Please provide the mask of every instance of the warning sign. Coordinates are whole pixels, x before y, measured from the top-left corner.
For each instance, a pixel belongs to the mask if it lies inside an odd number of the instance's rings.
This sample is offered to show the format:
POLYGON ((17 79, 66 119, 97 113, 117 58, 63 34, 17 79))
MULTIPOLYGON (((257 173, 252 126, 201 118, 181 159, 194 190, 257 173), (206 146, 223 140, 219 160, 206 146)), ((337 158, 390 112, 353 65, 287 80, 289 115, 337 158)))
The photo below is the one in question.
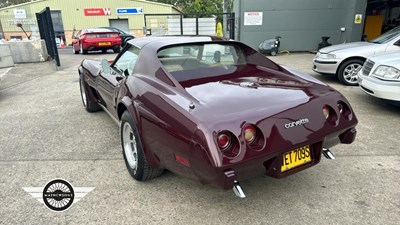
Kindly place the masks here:
POLYGON ((361 24, 362 20, 362 14, 357 14, 355 15, 355 19, 354 23, 357 24, 361 24))
POLYGON ((245 12, 244 15, 244 26, 258 25, 262 25, 263 21, 263 12, 245 12))

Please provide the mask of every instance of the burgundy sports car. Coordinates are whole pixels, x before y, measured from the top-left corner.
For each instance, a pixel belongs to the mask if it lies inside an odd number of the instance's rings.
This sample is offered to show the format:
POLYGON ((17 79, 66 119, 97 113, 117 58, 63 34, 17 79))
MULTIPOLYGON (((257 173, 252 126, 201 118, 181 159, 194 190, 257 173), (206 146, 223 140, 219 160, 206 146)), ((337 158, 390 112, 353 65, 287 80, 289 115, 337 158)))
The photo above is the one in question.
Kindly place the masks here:
POLYGON ((160 176, 165 168, 175 173, 196 180, 204 184, 214 184, 226 190, 232 188, 237 196, 246 197, 238 181, 259 176, 263 174, 278 178, 284 177, 318 164, 322 155, 330 159, 335 159, 329 148, 340 143, 349 144, 355 140, 357 119, 349 103, 344 96, 332 88, 312 77, 274 63, 255 50, 240 42, 224 40, 212 37, 149 37, 131 40, 113 62, 84 60, 79 68, 80 87, 83 104, 87 111, 92 112, 104 110, 119 124, 124 159, 130 175, 137 180, 142 181, 160 176))

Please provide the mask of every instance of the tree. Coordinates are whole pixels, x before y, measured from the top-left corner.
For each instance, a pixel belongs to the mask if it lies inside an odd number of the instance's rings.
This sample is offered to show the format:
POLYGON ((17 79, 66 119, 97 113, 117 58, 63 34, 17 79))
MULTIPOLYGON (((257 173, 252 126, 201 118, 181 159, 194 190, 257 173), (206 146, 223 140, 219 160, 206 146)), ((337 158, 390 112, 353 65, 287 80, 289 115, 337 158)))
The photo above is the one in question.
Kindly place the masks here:
POLYGON ((182 13, 189 14, 200 14, 209 15, 217 13, 222 13, 223 11, 223 0, 152 0, 155 2, 159 2, 168 4, 176 6, 178 8, 184 12, 182 13))
POLYGON ((31 1, 29 0, 0 0, 0 8, 6 7, 9 6, 23 3, 31 1))

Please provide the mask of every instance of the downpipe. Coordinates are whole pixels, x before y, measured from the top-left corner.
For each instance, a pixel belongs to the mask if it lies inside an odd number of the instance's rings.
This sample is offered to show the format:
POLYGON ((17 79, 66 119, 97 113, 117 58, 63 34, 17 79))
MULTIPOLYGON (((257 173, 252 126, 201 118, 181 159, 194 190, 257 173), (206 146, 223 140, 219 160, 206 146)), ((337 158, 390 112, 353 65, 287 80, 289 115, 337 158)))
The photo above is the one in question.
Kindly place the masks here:
POLYGON ((323 148, 322 151, 323 155, 328 159, 333 160, 337 159, 336 158, 334 155, 329 149, 323 148))
POLYGON ((238 181, 235 180, 233 186, 233 190, 236 196, 240 198, 245 198, 246 196, 243 191, 243 190, 240 185, 238 181))

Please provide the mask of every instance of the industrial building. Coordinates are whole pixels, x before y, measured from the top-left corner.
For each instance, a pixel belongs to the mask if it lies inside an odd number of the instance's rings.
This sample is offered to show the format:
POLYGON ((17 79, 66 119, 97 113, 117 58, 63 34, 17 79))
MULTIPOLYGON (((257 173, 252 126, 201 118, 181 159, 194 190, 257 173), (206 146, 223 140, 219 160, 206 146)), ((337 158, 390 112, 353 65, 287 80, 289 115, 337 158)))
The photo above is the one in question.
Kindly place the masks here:
MULTIPOLYGON (((382 33, 400 24, 400 0, 260 0, 232 0, 234 16, 229 18, 225 15, 223 21, 219 21, 216 15, 199 15, 211 18, 216 18, 217 22, 224 22, 224 37, 232 37, 249 45, 256 49, 264 40, 282 36, 280 50, 299 51, 308 51, 316 50, 321 41, 321 37, 330 37, 328 42, 332 44, 359 41, 366 37, 369 41, 382 33)), ((37 0, 0 9, 0 37, 9 40, 14 38, 19 39, 29 36, 38 37, 37 23, 35 14, 41 11, 46 7, 50 7, 56 37, 63 39, 66 44, 70 44, 73 33, 85 28, 113 26, 129 32, 138 37, 148 34, 202 34, 196 30, 203 27, 192 15, 187 19, 179 9, 171 5, 142 0, 115 0, 111 1, 97 0, 37 0), (22 28, 17 26, 18 23, 22 24, 22 28), (157 28, 160 32, 154 32, 157 28)), ((214 23, 209 23, 207 28, 212 34, 214 23)), ((225 13, 230 12, 225 6, 225 13)))
POLYGON ((144 14, 181 14, 181 11, 171 5, 142 0, 114 0, 110 1, 98 0, 37 0, 0 9, 0 39, 2 35, 5 40, 26 38, 28 36, 39 36, 36 18, 36 13, 40 12, 46 7, 50 7, 53 24, 56 37, 63 39, 68 44, 70 44, 72 35, 82 29, 87 28, 113 26, 129 32, 138 37, 143 36, 144 32, 144 14), (22 28, 17 26, 22 23, 22 28))
POLYGON ((383 32, 400 24, 400 0, 284 0, 234 0, 234 9, 236 20, 236 32, 235 39, 243 42, 255 48, 262 42, 267 39, 275 38, 275 36, 281 36, 281 45, 280 50, 299 51, 305 51, 316 50, 323 36, 330 37, 329 42, 335 44, 358 41, 362 40, 364 34, 368 41, 378 36, 383 32))

